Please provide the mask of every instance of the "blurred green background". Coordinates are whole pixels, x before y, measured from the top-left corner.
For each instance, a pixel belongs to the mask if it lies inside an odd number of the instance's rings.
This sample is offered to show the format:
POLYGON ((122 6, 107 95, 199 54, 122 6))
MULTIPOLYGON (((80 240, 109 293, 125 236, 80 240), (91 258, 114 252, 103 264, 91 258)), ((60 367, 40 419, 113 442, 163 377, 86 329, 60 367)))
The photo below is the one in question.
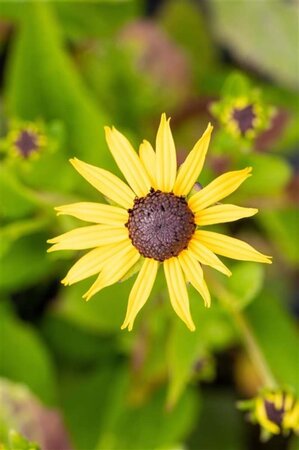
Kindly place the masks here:
POLYGON ((231 279, 217 278, 226 290, 232 294, 247 321, 270 368, 280 385, 299 393, 299 350, 297 334, 298 300, 298 175, 298 6, 295 1, 190 1, 32 1, 18 2, 0 0, 0 156, 1 160, 0 337, 0 449, 33 449, 32 440, 45 450, 287 450, 299 449, 298 438, 279 436, 260 444, 258 427, 248 423, 236 406, 236 400, 255 396, 262 382, 257 369, 247 357, 239 328, 210 286, 213 298, 211 310, 205 310, 197 294, 190 292, 191 308, 198 331, 191 334, 171 311, 162 275, 158 277, 151 297, 139 316, 132 334, 120 330, 133 278, 105 289, 88 303, 81 299, 91 280, 64 289, 59 283, 78 256, 75 252, 46 253, 46 239, 80 225, 74 218, 54 216, 53 206, 86 199, 97 201, 100 196, 73 169, 67 160, 73 156, 118 173, 104 139, 103 126, 113 124, 126 134, 136 146, 145 138, 153 142, 162 111, 170 115, 180 163, 211 120, 215 128, 206 164, 200 182, 204 184, 225 171, 253 166, 253 175, 232 198, 232 203, 258 207, 260 211, 254 218, 219 227, 228 234, 243 238, 274 258, 274 264, 266 268, 254 263, 228 262, 234 274, 231 279), (222 111, 240 95, 256 98, 265 120, 253 139, 232 135, 227 128, 222 111), (14 147, 15 137, 30 126, 34 130, 39 141, 33 158, 26 158, 14 147))

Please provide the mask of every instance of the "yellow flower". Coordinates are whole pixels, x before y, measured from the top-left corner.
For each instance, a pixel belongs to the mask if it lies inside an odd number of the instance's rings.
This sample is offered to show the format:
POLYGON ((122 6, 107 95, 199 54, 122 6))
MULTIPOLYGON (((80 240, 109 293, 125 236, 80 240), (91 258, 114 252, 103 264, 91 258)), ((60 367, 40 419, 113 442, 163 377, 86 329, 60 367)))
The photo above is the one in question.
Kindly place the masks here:
POLYGON ((231 172, 221 175, 197 193, 187 198, 202 169, 213 128, 210 124, 177 172, 176 150, 168 120, 163 113, 157 134, 155 151, 148 141, 144 141, 140 146, 138 155, 124 136, 114 128, 105 128, 108 146, 119 168, 128 182, 129 186, 108 171, 92 166, 75 158, 70 161, 77 171, 92 185, 106 197, 119 206, 85 202, 57 207, 58 214, 65 214, 97 224, 76 229, 49 240, 53 245, 48 251, 73 249, 78 250, 93 249, 75 263, 62 282, 67 286, 98 273, 97 279, 83 297, 88 300, 101 289, 119 281, 142 257, 142 265, 129 297, 127 312, 122 328, 132 329, 135 318, 149 297, 161 262, 163 266, 171 303, 176 313, 193 332, 195 328, 190 312, 186 282, 190 282, 203 298, 205 306, 210 307, 210 294, 204 279, 202 265, 208 265, 229 276, 231 272, 215 254, 235 259, 271 263, 270 259, 243 241, 199 228, 210 224, 229 222, 254 215, 258 209, 216 203, 236 190, 251 174, 251 168, 231 172))
POLYGON ((291 393, 278 389, 276 390, 265 390, 258 396, 251 400, 240 402, 240 409, 249 410, 249 418, 254 423, 258 423, 262 428, 265 439, 274 434, 282 434, 286 435, 291 431, 299 434, 299 402, 291 393))

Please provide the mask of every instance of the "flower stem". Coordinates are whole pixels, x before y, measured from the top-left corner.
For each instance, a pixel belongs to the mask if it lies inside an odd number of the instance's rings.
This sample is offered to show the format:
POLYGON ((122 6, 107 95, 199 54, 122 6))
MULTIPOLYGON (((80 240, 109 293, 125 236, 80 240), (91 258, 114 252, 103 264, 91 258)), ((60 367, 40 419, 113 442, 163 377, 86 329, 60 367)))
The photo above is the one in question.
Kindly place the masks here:
POLYGON ((277 387, 277 383, 267 363, 249 324, 242 312, 238 307, 238 299, 214 278, 210 286, 213 286, 214 292, 224 308, 229 312, 239 330, 245 347, 252 362, 257 369, 265 387, 272 388, 277 387))

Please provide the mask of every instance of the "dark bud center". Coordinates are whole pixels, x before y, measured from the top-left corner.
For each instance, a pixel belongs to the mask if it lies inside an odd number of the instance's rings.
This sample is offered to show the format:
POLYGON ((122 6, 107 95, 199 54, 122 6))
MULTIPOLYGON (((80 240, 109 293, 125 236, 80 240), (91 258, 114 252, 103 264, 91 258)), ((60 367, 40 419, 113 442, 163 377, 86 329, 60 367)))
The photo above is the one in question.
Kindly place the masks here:
POLYGON ((265 399, 264 403, 267 416, 270 421, 274 423, 280 427, 282 424, 283 418, 285 411, 284 404, 281 408, 277 408, 274 403, 266 400, 265 399))
POLYGON ((249 105, 245 107, 240 109, 236 108, 233 110, 232 117, 235 122, 237 122, 238 128, 241 134, 244 135, 247 131, 252 129, 254 128, 253 123, 254 120, 256 116, 253 110, 253 105, 249 105))
POLYGON ((152 190, 147 196, 135 199, 133 208, 129 210, 129 219, 127 225, 129 232, 129 236, 133 244, 144 257, 152 258, 158 261, 163 261, 179 254, 182 250, 186 248, 195 230, 194 215, 190 209, 184 197, 179 197, 171 193, 166 193, 152 190))
POLYGON ((19 152, 24 158, 28 158, 32 152, 37 151, 38 149, 38 136, 32 131, 24 130, 20 131, 20 132, 18 137, 14 143, 17 148, 19 152))

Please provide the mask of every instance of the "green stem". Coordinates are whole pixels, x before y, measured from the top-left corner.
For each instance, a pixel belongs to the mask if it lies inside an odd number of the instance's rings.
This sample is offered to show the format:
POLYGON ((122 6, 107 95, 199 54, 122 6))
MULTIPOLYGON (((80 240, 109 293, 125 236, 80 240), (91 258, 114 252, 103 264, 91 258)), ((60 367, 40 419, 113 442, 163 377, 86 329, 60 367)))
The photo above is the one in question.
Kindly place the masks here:
POLYGON ((250 358, 257 369, 265 386, 269 388, 273 388, 277 387, 277 383, 267 363, 249 324, 239 308, 237 300, 233 294, 232 294, 214 278, 211 284, 213 287, 215 294, 221 303, 230 314, 232 317, 240 332, 244 344, 250 358))

